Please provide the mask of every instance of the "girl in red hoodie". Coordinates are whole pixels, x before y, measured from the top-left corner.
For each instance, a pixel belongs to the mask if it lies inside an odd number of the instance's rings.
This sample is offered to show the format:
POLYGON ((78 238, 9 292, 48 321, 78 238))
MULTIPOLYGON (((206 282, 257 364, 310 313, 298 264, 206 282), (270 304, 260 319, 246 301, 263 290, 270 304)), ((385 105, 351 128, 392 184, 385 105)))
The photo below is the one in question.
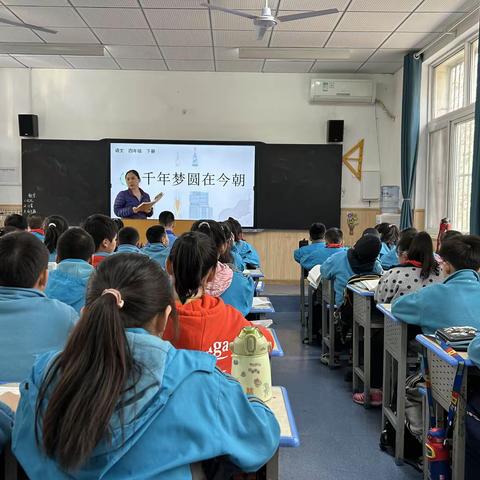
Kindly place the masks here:
MULTIPOLYGON (((188 232, 179 237, 174 244, 166 264, 167 271, 173 278, 174 287, 176 296, 176 307, 179 323, 178 332, 174 328, 172 322, 168 323, 163 339, 168 340, 178 349, 200 350, 213 354, 217 359, 217 367, 227 373, 231 373, 231 352, 228 344, 233 341, 243 327, 251 325, 238 310, 229 305, 225 304, 221 298, 213 297, 205 293, 206 284, 212 280, 215 273, 218 259, 218 254, 215 244, 209 236, 199 232, 188 232)), ((273 345, 273 338, 267 330, 261 328, 262 332, 273 345)))

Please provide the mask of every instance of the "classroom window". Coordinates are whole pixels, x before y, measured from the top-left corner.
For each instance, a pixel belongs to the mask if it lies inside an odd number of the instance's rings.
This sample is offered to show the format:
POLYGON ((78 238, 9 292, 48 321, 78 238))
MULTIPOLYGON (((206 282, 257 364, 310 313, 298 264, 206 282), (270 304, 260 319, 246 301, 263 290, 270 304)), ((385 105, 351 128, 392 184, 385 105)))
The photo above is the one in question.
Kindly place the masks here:
POLYGON ((471 45, 471 72, 470 79, 471 77, 470 88, 470 102, 476 102, 477 83, 477 79, 478 57, 478 47, 479 41, 477 38, 471 45))

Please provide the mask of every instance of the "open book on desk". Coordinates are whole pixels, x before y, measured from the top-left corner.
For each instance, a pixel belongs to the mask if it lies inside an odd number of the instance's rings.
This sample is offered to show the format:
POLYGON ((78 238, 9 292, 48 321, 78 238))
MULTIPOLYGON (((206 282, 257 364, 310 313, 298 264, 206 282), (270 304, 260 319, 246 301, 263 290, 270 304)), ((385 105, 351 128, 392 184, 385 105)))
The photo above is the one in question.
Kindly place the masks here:
POLYGON ((259 309, 268 309, 271 307, 271 303, 268 297, 253 297, 252 306, 252 308, 259 309))
POLYGON ((375 290, 379 283, 379 279, 374 279, 370 280, 362 280, 358 282, 353 283, 352 286, 354 286, 370 292, 375 290))
POLYGON ((261 327, 268 328, 273 324, 273 320, 271 319, 261 319, 259 320, 252 320, 251 323, 256 327, 261 327))

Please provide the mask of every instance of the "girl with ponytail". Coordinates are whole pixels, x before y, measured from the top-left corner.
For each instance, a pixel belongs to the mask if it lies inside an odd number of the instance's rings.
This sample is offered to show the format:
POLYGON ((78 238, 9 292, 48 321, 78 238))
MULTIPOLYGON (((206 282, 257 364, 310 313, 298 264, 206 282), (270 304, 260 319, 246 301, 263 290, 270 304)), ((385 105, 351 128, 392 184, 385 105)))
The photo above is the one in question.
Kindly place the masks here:
MULTIPOLYGON (((207 292, 207 288, 211 283, 217 271, 218 259, 218 250, 211 237, 198 231, 183 234, 175 241, 166 265, 168 274, 172 275, 176 298, 176 309, 178 313, 179 325, 179 332, 177 336, 172 325, 167 325, 164 338, 171 341, 177 348, 206 351, 214 355, 217 359, 217 366, 223 371, 231 373, 231 353, 228 344, 233 341, 243 327, 251 325, 238 310, 227 304, 221 298, 212 296, 207 292)), ((261 330, 273 346, 273 338, 267 330, 261 330)))
POLYGON ((117 254, 106 259, 93 274, 89 283, 85 308, 63 351, 44 354, 39 357, 29 378, 21 386, 21 400, 17 411, 13 434, 14 452, 29 478, 65 479, 70 478, 100 478, 119 479, 128 478, 134 470, 136 478, 191 478, 191 463, 226 455, 244 471, 256 470, 271 457, 278 446, 279 428, 271 412, 258 402, 250 403, 239 385, 215 369, 215 358, 202 352, 176 350, 172 345, 161 338, 167 324, 175 331, 174 307, 169 279, 157 262, 139 254, 117 254))
POLYGON ((44 227, 45 235, 44 242, 48 249, 50 253, 49 262, 56 262, 57 251, 57 244, 60 237, 69 227, 68 221, 64 217, 60 215, 51 215, 45 219, 44 227))

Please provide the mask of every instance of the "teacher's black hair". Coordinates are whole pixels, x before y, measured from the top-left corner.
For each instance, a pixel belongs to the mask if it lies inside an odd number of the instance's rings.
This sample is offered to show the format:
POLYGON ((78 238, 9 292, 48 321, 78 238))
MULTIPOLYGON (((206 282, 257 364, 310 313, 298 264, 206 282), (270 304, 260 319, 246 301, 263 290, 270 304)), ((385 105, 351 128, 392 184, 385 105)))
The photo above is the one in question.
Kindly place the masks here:
POLYGON ((132 169, 128 171, 127 171, 125 175, 125 179, 129 173, 131 173, 135 175, 139 180, 141 180, 140 176, 137 170, 132 169))

